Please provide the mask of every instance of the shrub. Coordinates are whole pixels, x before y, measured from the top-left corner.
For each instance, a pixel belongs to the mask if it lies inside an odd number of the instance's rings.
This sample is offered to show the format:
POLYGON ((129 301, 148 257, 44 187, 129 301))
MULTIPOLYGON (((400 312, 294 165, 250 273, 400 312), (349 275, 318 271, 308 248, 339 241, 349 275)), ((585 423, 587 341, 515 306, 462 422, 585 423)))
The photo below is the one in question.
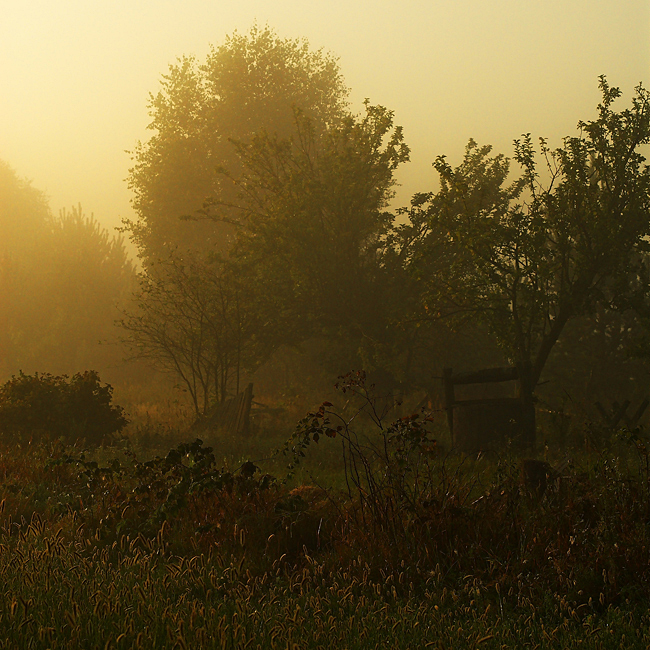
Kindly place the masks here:
POLYGON ((122 430, 128 422, 121 407, 112 405, 112 388, 109 384, 102 385, 98 373, 94 371, 87 371, 71 377, 42 374, 26 375, 21 373, 0 386, 0 436, 8 442, 46 438, 75 442, 82 439, 89 445, 99 445, 107 438, 122 430))

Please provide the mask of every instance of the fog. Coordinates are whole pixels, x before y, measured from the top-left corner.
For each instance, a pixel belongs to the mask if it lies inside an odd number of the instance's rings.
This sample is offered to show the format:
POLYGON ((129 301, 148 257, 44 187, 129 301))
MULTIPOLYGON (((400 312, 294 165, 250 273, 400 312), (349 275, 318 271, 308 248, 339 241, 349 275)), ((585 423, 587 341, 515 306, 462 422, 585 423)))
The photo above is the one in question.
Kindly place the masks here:
POLYGON ((650 639, 648 542, 650 521, 650 1, 639 0, 0 0, 0 574, 3 584, 0 647, 184 647, 281 647, 476 647, 649 647, 634 640, 650 639))
MULTIPOLYGON (((650 7, 646 0, 525 3, 515 0, 436 2, 241 2, 236 6, 194 0, 85 2, 33 0, 4 6, 0 28, 0 188, 7 197, 0 210, 0 377, 25 372, 73 373, 91 368, 117 379, 125 350, 118 341, 127 331, 134 355, 160 362, 191 395, 197 415, 240 389, 251 378, 298 393, 317 394, 338 373, 372 364, 390 389, 431 391, 442 363, 471 367, 530 360, 535 345, 545 350, 533 372, 535 384, 557 339, 544 340, 555 307, 528 329, 530 340, 524 344, 501 332, 508 354, 490 326, 474 328, 470 344, 447 326, 431 324, 430 308, 444 312, 440 273, 453 267, 436 248, 459 224, 442 222, 444 212, 422 204, 397 223, 419 235, 390 227, 384 211, 409 205, 411 196, 440 188, 432 163, 442 154, 453 168, 461 163, 467 141, 476 141, 474 163, 488 155, 481 144, 512 157, 514 140, 527 133, 548 138, 553 148, 575 133, 578 120, 596 120, 600 75, 622 90, 626 106, 650 70, 650 7), (198 210, 207 194, 245 215, 256 240, 205 220, 190 226, 175 217, 198 210), (281 189, 253 208, 255 192, 275 183, 256 162, 266 157, 281 169, 302 170, 282 178, 281 189), (252 65, 244 55, 215 54, 228 36, 264 40, 252 65), (311 151, 294 138, 290 154, 253 135, 261 129, 291 135, 311 133, 311 151), (214 160, 237 169, 240 184, 256 178, 244 200, 217 170, 214 160), (111 237, 126 219, 147 275, 136 278, 135 245, 111 237), (195 66, 183 77, 182 56, 194 56, 199 66, 208 60, 217 82, 195 66), (156 141, 147 127, 155 119, 165 133, 156 141), (204 102, 191 117, 184 107, 198 97, 204 102), (416 257, 436 262, 421 274, 416 257), (306 123, 293 113, 293 104, 306 109, 306 123), (185 81, 164 86, 167 72, 185 81), (285 39, 307 39, 309 51, 285 39), (236 153, 227 138, 247 142, 236 153), (163 87, 161 105, 148 105, 163 87), (258 76, 259 68, 285 72, 258 76), (346 86, 354 117, 348 120, 346 86), (213 252, 229 253, 215 262, 213 252), (276 243, 285 245, 283 262, 276 243), (133 288, 141 291, 133 307, 133 288), (126 317, 119 332, 114 321, 126 317)), ((631 369, 622 351, 633 328, 621 315, 592 311, 584 322, 564 313, 567 340, 580 340, 586 361, 549 363, 559 386, 578 381, 565 367, 581 366, 583 395, 594 392, 594 351, 603 350, 598 378, 604 393, 614 365, 624 383, 646 372, 642 363, 631 369)), ((591 158, 576 165, 594 182, 586 189, 574 178, 576 192, 589 192, 590 206, 607 204, 591 158)), ((532 287, 553 263, 531 229, 518 233, 532 243, 539 266, 531 272, 532 287)), ((568 294, 556 304, 592 305, 602 297, 593 276, 582 281, 594 294, 568 294)), ((627 255, 609 265, 629 277, 635 249, 627 240, 620 245, 627 255)), ((492 222, 484 229, 464 233, 467 246, 499 231, 492 222)), ((490 308, 507 303, 516 283, 491 296, 490 308)), ((603 263, 569 257, 566 264, 580 270, 603 263)), ((482 174, 488 161, 477 179, 491 190, 500 173, 482 174)), ((566 241, 570 249, 581 236, 578 228, 566 241)), ((550 240, 567 225, 550 224, 550 240)), ((454 280, 461 294, 467 284, 463 276, 454 280)), ((508 228, 509 211, 496 212, 508 228)), ((617 168, 601 150, 603 165, 617 168)), ((470 216, 480 226, 481 208, 470 216)), ((567 208, 564 217, 579 219, 567 208)))
POLYGON ((511 141, 525 131, 549 137, 554 144, 573 131, 577 120, 591 117, 598 100, 597 77, 602 73, 629 96, 636 83, 647 81, 650 68, 650 5, 644 0, 617 3, 603 0, 551 0, 543 3, 506 0, 414 1, 300 2, 296 0, 214 3, 203 0, 143 0, 139 1, 27 0, 17 3, 3 2, 0 30, 0 124, 0 157, 49 195, 53 212, 79 204, 110 229, 132 215, 129 191, 124 181, 131 162, 125 151, 148 137, 147 97, 158 90, 160 77, 179 56, 193 53, 201 60, 211 44, 217 45, 235 29, 245 33, 254 23, 271 25, 281 37, 306 37, 313 49, 324 48, 337 56, 354 106, 360 109, 364 98, 393 110, 411 149, 411 162, 399 169, 397 204, 406 204, 413 192, 433 189, 436 179, 430 164, 440 153, 457 162, 469 137, 511 155, 511 141))

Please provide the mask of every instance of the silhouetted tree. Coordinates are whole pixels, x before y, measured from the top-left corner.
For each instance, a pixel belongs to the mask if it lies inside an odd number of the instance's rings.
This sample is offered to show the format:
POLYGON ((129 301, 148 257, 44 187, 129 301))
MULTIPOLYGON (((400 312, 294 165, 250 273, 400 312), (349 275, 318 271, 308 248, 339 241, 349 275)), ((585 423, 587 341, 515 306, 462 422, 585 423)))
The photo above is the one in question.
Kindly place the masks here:
POLYGON ((271 30, 254 28, 247 36, 234 35, 212 53, 203 67, 186 58, 165 78, 164 91, 151 101, 156 135, 135 152, 136 165, 130 175, 139 220, 127 225, 145 263, 138 309, 124 320, 134 348, 175 369, 193 396, 197 409, 203 408, 201 395, 220 400, 228 383, 214 380, 216 368, 226 367, 219 357, 220 344, 205 341, 209 321, 224 320, 218 303, 208 298, 216 258, 226 259, 229 279, 236 278, 247 311, 253 300, 259 313, 255 364, 248 357, 247 370, 283 344, 296 344, 310 337, 348 338, 357 351, 361 339, 377 336, 382 321, 381 284, 383 280, 380 249, 392 217, 385 209, 393 191, 395 168, 409 157, 400 127, 394 127, 392 112, 366 103, 365 113, 357 117, 346 110, 346 93, 335 61, 320 52, 311 53, 305 41, 280 40, 271 30), (198 312, 180 270, 191 268, 197 290, 206 291, 198 312), (198 358, 196 343, 202 341, 198 358), (199 287, 204 272, 205 287, 199 287))
POLYGON ((241 372, 253 370, 266 356, 264 336, 269 321, 264 310, 264 296, 260 295, 255 284, 247 281, 238 270, 218 259, 204 260, 185 260, 171 255, 163 262, 153 265, 148 272, 140 274, 140 287, 133 306, 121 322, 126 341, 135 357, 151 360, 156 366, 177 376, 189 393, 197 415, 205 414, 214 403, 224 401, 230 393, 239 391, 241 372))
POLYGON ((329 332, 339 336, 343 330, 355 339, 371 336, 382 322, 384 277, 381 261, 382 242, 394 218, 386 209, 393 192, 395 168, 408 159, 408 147, 404 144, 401 127, 394 127, 392 112, 367 104, 363 116, 348 115, 321 132, 302 114, 296 114, 296 137, 283 139, 262 132, 248 144, 238 146, 243 173, 234 180, 239 198, 236 208, 212 203, 208 212, 217 219, 224 218, 237 225, 233 261, 254 272, 254 280, 273 296, 286 321, 281 328, 294 328, 297 338, 329 332))
POLYGON ((511 361, 531 362, 534 388, 537 384, 551 352, 568 322, 580 315, 592 313, 597 304, 619 310, 641 305, 648 292, 647 254, 650 231, 650 170, 639 150, 650 138, 650 96, 640 85, 629 108, 616 112, 612 106, 621 93, 601 78, 602 99, 596 120, 579 123, 579 135, 566 138, 562 147, 552 151, 541 138, 540 148, 549 179, 544 183, 537 169, 534 147, 529 134, 515 142, 515 159, 521 166, 523 175, 508 186, 509 162, 503 155, 491 156, 491 147, 469 142, 461 165, 453 169, 442 156, 434 163, 442 181, 439 193, 416 195, 406 215, 410 220, 397 233, 411 274, 421 283, 423 318, 482 319, 511 361))

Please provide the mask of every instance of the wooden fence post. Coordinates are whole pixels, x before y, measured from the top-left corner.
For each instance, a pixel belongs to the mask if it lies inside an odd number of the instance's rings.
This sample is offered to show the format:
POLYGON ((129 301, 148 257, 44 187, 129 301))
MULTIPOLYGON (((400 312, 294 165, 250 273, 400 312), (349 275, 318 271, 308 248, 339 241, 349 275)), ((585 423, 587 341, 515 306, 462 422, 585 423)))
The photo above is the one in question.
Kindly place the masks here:
POLYGON ((443 368, 443 387, 445 402, 445 407, 447 414, 448 425, 452 440, 452 445, 454 440, 453 423, 453 410, 455 399, 455 394, 454 385, 452 381, 452 368, 443 368))

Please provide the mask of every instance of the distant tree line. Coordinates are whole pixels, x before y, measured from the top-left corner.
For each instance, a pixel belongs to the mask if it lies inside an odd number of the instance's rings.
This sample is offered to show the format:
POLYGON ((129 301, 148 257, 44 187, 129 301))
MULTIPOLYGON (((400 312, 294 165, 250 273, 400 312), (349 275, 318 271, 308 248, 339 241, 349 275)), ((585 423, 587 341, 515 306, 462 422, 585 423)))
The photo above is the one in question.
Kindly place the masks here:
POLYGON ((21 371, 26 373, 45 372, 70 375, 89 368, 105 370, 119 364, 124 356, 115 323, 135 287, 135 268, 120 237, 113 237, 91 216, 87 217, 79 206, 53 215, 44 194, 19 177, 7 163, 0 161, 0 380, 5 380, 21 371))
MULTIPOLYGON (((626 109, 615 108, 621 92, 600 78, 601 99, 596 119, 578 123, 578 132, 555 150, 527 134, 515 141, 513 161, 471 140, 460 165, 452 167, 442 155, 433 163, 440 177, 440 191, 416 194, 407 208, 391 212, 396 169, 409 160, 409 148, 391 110, 366 102, 361 113, 352 112, 337 61, 322 51, 312 51, 306 41, 279 38, 270 28, 254 27, 249 33, 231 35, 202 62, 185 56, 172 65, 149 104, 151 138, 135 146, 128 180, 137 217, 123 227, 137 247, 141 264, 134 299, 119 321, 131 352, 170 372, 186 387, 198 414, 239 391, 243 381, 265 365, 298 349, 333 376, 363 366, 383 386, 433 391, 443 365, 469 369, 492 364, 531 364, 534 389, 590 401, 603 394, 647 389, 650 208, 650 172, 641 151, 650 140, 650 96, 640 85, 626 109)), ((108 283, 97 293, 83 294, 85 285, 47 290, 35 265, 13 269, 6 258, 0 291, 10 291, 9 278, 21 273, 44 292, 35 304, 45 316, 38 321, 25 306, 10 313, 24 315, 24 322, 0 322, 5 349, 40 358, 49 340, 66 336, 82 342, 88 331, 105 332, 114 313, 96 301, 120 302, 134 275, 120 240, 110 238, 77 210, 53 220, 39 194, 4 170, 23 197, 29 217, 52 240, 93 242, 94 259, 75 262, 108 283), (96 323, 83 322, 68 303, 93 303, 96 323), (46 322, 51 335, 28 331, 37 322, 46 322)), ((43 245, 36 240, 4 246, 7 251, 43 245)), ((65 262, 55 256, 45 265, 51 269, 65 262)), ((83 345, 78 344, 75 363, 81 363, 83 345)), ((22 257, 36 260, 32 249, 22 257)))

